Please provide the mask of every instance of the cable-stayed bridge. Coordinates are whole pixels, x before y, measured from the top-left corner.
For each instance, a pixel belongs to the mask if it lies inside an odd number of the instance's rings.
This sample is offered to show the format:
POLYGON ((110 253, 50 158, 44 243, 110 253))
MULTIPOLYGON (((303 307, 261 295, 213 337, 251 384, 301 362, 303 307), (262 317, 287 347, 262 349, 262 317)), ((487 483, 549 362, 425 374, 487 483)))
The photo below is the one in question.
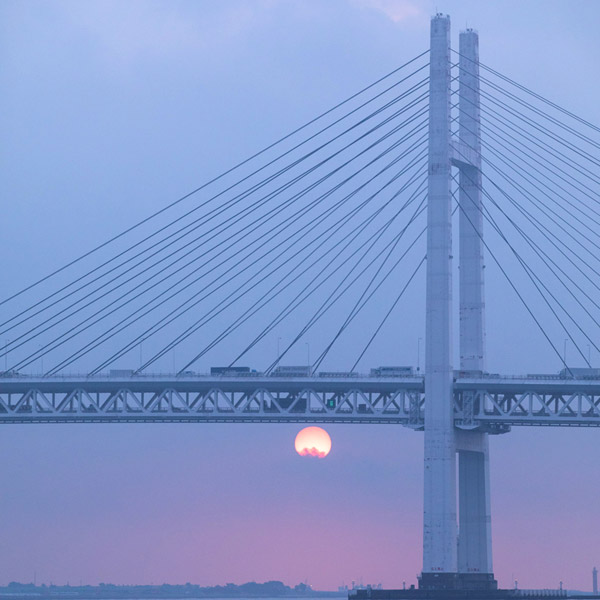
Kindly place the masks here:
POLYGON ((599 351, 600 229, 599 128, 479 62, 478 35, 471 29, 461 34, 459 52, 451 51, 449 18, 438 14, 432 21, 431 48, 235 167, 47 276, 1 301, 4 372, 0 382, 0 423, 225 422, 307 422, 399 424, 425 432, 425 484, 423 589, 493 589, 488 435, 506 433, 514 426, 600 426, 600 370, 592 368, 591 351, 599 351), (484 278, 484 259, 560 365, 554 373, 507 376, 487 372, 484 278), (360 373, 377 344, 408 343, 392 324, 421 317, 401 311, 411 294, 425 316, 425 367, 383 367, 360 373), (455 261, 458 265, 459 361, 453 359, 455 261), (276 359, 255 371, 239 365, 264 359, 266 344, 278 339, 276 359), (177 350, 185 359, 167 376, 152 372, 177 350), (286 368, 286 360, 306 345, 306 365, 286 368), (209 376, 199 372, 209 359, 224 363, 209 376), (344 372, 326 368, 341 355, 348 364, 344 372), (278 331, 285 324, 293 333, 281 349, 278 331), (458 245, 453 244, 454 221, 458 221, 458 245), (135 369, 115 368, 136 360, 135 369), (85 374, 68 374, 74 367, 85 374))

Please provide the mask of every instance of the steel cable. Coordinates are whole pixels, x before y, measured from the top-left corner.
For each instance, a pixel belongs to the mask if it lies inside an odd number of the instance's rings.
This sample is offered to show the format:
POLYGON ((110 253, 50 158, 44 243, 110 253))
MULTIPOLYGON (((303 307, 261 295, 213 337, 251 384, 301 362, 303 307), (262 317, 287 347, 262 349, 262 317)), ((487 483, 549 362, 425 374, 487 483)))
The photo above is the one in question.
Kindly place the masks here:
MULTIPOLYGON (((198 303, 199 301, 204 299, 204 297, 200 298, 202 299, 196 301, 195 303, 190 306, 189 306, 184 310, 186 311, 190 309, 198 303)), ((159 329, 164 327, 166 325, 171 321, 174 319, 170 319, 170 321, 164 322, 161 323, 159 329)), ((138 320, 139 317, 143 316, 148 313, 143 313, 145 314, 139 315, 137 316, 134 322, 138 320)), ((92 372, 93 373, 100 369, 102 367, 99 367, 92 372)), ((137 343, 137 339, 136 341, 132 342, 132 344, 137 343)), ((387 168, 393 164, 392 162, 387 168)), ((182 313, 179 313, 181 314, 177 316, 181 316, 182 313)), ((223 283, 218 289, 221 287, 222 287, 223 283)), ((230 278, 228 281, 229 281, 232 279, 230 278)), ((356 191, 352 193, 356 193, 356 191)), ((215 291, 217 290, 213 290, 213 292, 215 291)), ((131 324, 133 323, 129 323, 129 325, 131 324)), ((106 331, 105 334, 107 333, 106 331)), ((141 338, 144 339, 146 338, 141 338)))
MULTIPOLYGON (((0 302, 1 305, 13 299, 68 268, 134 230, 200 191, 263 154, 326 116, 413 63, 430 52, 426 50, 397 68, 357 92, 281 138, 244 160, 192 191, 179 198, 168 205, 127 229, 46 276, 40 279, 0 302)), ((352 114, 367 104, 393 88, 396 84, 346 115, 342 119, 352 114)), ((263 170, 280 158, 276 158, 259 169, 249 177, 263 170)), ((339 122, 339 120, 316 134, 307 140, 308 141, 339 122)), ((405 79, 409 78, 427 66, 426 64, 412 73, 405 79)), ((290 152, 297 148, 293 148, 290 152)))
MULTIPOLYGON (((181 237, 188 235, 203 225, 220 215, 233 206, 235 206, 255 192, 315 154, 330 144, 399 101, 405 98, 404 94, 389 102, 316 149, 303 156, 274 174, 268 177, 214 209, 155 243, 132 256, 57 300, 24 319, 12 327, 0 332, 0 336, 14 327, 36 316, 74 294, 150 251, 176 237, 190 227, 195 226, 181 237)), ((1 327, 11 322, 64 291, 143 243, 202 208, 209 202, 216 199, 237 185, 235 184, 194 208, 127 249, 121 252, 85 274, 77 278, 61 288, 0 324, 1 327)), ((329 159, 333 158, 352 145, 385 125, 393 118, 414 107, 420 101, 427 97, 427 92, 420 96, 359 138, 350 143, 337 153, 330 155, 329 159)), ((270 193, 272 195, 290 187, 305 176, 311 173, 327 161, 322 161, 292 180, 270 193)), ((162 248, 119 275, 111 279, 109 283, 121 277, 150 258, 162 252, 162 248)), ((413 88, 405 93, 412 93, 413 88)), ((87 296, 101 288, 97 288, 87 296)), ((269 193, 265 198, 269 199, 269 193)))
MULTIPOLYGON (((288 203, 297 200, 319 185, 321 183, 345 167, 353 160, 363 155, 371 149, 401 129, 415 118, 412 117, 396 127, 390 132, 387 133, 367 148, 357 154, 351 159, 335 169, 316 182, 312 184, 286 202, 288 203)), ((25 341, 28 341, 60 323, 103 298, 124 285, 125 282, 122 283, 107 291, 98 298, 82 306, 70 314, 59 321, 47 326, 39 332, 25 341)), ((422 124, 418 125, 414 128, 399 141, 390 146, 386 151, 370 162, 368 166, 399 145, 404 142, 426 126, 424 121, 422 124)), ((41 324, 26 332, 11 342, 11 350, 23 345, 25 342, 18 344, 16 342, 36 329, 45 324, 41 324)), ((104 306, 92 316, 95 316, 109 308, 116 302, 123 298, 135 290, 130 290, 107 305, 104 306)), ((145 281, 145 283, 165 271, 180 260, 188 255, 186 254, 160 270, 145 281)), ((70 308, 76 305, 78 301, 61 310, 56 316, 58 316, 70 308)), ((199 247, 208 241, 212 240, 218 234, 214 234, 200 243, 199 247)), ((262 200, 250 207, 251 211, 260 207, 262 200)), ((170 257, 181 249, 178 250, 168 255, 156 263, 157 264, 170 257)), ((364 167, 353 174, 350 178, 346 179, 343 184, 366 168, 364 167)), ((197 260, 205 255, 205 253, 191 262, 197 260)), ((179 271, 174 271, 167 278, 173 275, 179 271)), ((184 248, 193 243, 193 241, 183 247, 184 248)), ((146 272, 150 267, 143 270, 142 273, 146 272)), ((229 242, 230 238, 225 241, 229 242)))

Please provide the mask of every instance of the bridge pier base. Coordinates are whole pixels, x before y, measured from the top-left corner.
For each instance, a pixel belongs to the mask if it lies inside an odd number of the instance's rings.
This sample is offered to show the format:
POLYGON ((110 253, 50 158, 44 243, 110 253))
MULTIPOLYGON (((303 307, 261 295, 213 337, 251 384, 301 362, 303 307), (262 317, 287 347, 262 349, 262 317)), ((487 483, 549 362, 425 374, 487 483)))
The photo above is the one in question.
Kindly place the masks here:
POLYGON ((463 591, 494 591, 498 589, 497 582, 494 578, 493 574, 475 573, 444 573, 440 574, 430 573, 423 573, 419 579, 419 590, 428 591, 448 591, 452 590, 463 591))

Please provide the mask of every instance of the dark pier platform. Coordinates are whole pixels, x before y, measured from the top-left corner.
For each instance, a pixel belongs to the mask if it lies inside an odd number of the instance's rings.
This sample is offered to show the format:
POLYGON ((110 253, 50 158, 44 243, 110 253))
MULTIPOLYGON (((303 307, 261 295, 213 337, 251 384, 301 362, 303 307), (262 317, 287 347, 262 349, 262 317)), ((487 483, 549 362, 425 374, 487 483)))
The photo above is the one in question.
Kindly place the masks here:
POLYGON ((553 599, 584 600, 600 600, 600 595, 573 593, 560 589, 543 589, 539 590, 519 589, 498 589, 497 582, 492 575, 474 574, 429 574, 419 576, 419 587, 412 586, 406 589, 375 589, 371 588, 350 590, 348 596, 349 600, 526 600, 549 600, 553 599))
MULTIPOLYGON (((349 592, 349 600, 516 600, 520 599, 539 600, 547 600, 559 598, 568 599, 574 598, 563 591, 557 590, 525 590, 503 589, 488 590, 466 589, 425 589, 412 587, 407 589, 388 590, 380 589, 362 589, 349 592)), ((585 596, 587 600, 594 598, 600 599, 600 596, 585 596)))

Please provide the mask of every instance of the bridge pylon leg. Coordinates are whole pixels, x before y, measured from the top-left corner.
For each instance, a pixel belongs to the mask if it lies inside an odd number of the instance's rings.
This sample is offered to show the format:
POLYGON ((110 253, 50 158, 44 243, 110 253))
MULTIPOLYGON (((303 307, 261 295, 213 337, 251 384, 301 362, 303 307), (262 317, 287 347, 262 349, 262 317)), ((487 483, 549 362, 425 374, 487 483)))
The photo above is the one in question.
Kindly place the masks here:
POLYGON ((451 171, 453 163, 460 168, 460 300, 460 369, 484 371, 484 301, 479 96, 478 35, 470 29, 460 35, 459 84, 459 138, 454 149, 450 130, 451 96, 450 18, 439 13, 431 21, 428 201, 426 321, 424 521, 423 568, 419 586, 423 589, 495 589, 497 585, 492 572, 488 437, 486 433, 455 430, 454 421, 452 342, 452 250, 451 171), (459 458, 458 501, 459 514, 457 531, 457 487, 456 454, 459 458))
POLYGON ((452 255, 450 100, 450 17, 438 13, 431 21, 428 189, 427 228, 426 322, 424 466, 424 496, 423 571, 419 587, 444 587, 446 580, 451 581, 456 578, 457 568, 456 455, 453 398, 452 334, 452 255))
MULTIPOLYGON (((479 84, 479 42, 477 32, 470 29, 459 35, 459 145, 470 153, 470 164, 461 161, 459 177, 459 201, 461 208, 459 218, 459 264, 460 370, 481 372, 485 371, 485 319, 482 200, 481 183, 480 101, 479 84)), ((491 514, 489 480, 489 442, 487 433, 464 431, 457 436, 459 475, 458 483, 459 493, 458 571, 465 587, 495 589, 497 585, 493 577, 491 535, 491 514)))

